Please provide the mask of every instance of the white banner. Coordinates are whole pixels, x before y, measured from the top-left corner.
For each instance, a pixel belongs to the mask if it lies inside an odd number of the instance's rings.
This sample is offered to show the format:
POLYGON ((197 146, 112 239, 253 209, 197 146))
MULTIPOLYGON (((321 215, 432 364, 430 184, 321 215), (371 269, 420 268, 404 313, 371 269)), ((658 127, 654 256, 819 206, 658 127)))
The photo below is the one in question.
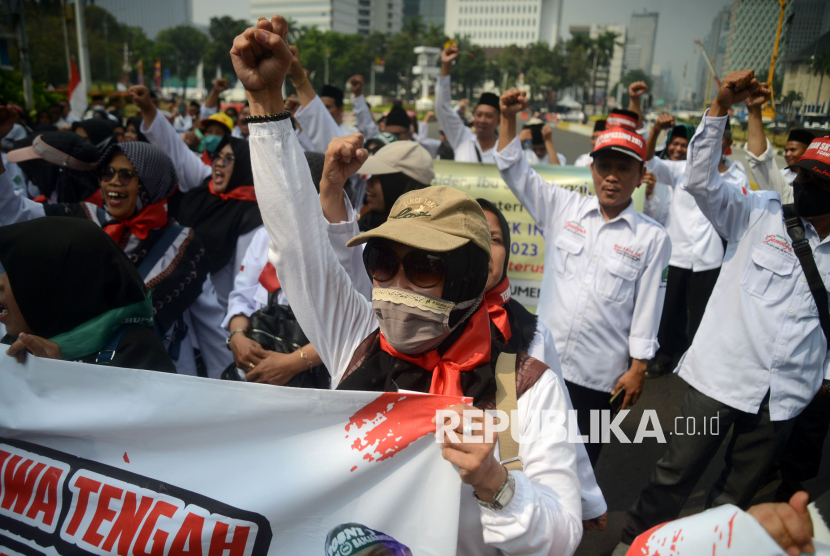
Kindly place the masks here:
POLYGON ((443 459, 433 436, 435 410, 460 402, 458 398, 410 394, 384 394, 293 389, 39 359, 29 356, 25 366, 0 356, 0 554, 25 556, 85 554, 129 556, 227 556, 302 555, 351 556, 372 543, 393 541, 377 535, 378 531, 394 538, 417 556, 448 556, 456 554, 460 484, 457 471, 443 459))

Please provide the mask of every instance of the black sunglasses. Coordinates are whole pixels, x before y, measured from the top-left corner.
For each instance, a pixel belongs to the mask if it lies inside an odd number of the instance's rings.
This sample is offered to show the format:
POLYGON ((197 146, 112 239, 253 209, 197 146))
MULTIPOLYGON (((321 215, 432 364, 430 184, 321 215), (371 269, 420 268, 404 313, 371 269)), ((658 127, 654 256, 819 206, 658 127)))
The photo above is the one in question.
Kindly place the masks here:
POLYGON ((133 178, 138 176, 138 174, 128 169, 123 169, 117 170, 109 166, 99 168, 98 175, 101 182, 111 182, 117 173, 121 185, 125 187, 129 186, 133 178))
POLYGON ((409 251, 401 260, 394 250, 383 244, 373 243, 364 250, 363 257, 365 267, 371 278, 380 282, 386 282, 394 278, 402 265, 406 276, 415 286, 422 288, 429 288, 438 284, 446 274, 446 269, 444 261, 440 256, 426 251, 418 250, 409 251))

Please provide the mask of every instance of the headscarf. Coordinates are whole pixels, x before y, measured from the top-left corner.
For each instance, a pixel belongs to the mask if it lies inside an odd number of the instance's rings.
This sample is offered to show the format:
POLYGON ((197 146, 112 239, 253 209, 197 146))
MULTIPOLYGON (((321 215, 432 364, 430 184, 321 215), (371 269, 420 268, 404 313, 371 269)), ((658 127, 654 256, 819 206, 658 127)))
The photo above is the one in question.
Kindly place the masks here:
POLYGON ((494 214, 498 219, 502 234, 506 252, 502 274, 502 278, 497 285, 485 293, 485 299, 491 319, 501 334, 504 340, 510 342, 517 351, 527 351, 536 333, 537 317, 531 313, 518 302, 510 297, 510 283, 507 274, 509 263, 511 239, 509 222, 495 204, 485 199, 476 199, 484 211, 494 214))
POLYGON ((385 209, 382 211, 370 211, 362 215, 358 221, 358 227, 361 232, 371 230, 383 224, 388 218, 392 207, 400 196, 409 191, 426 188, 429 184, 423 184, 400 172, 390 174, 384 174, 375 176, 380 182, 384 198, 385 209))
POLYGON ((117 328, 129 322, 152 326, 152 307, 147 290, 135 267, 120 248, 91 221, 73 218, 48 217, 0 227, 0 263, 7 274, 15 300, 29 326, 36 335, 51 339, 60 345, 65 359, 73 359, 99 351, 117 328))
MULTIPOLYGON (((57 190, 57 203, 72 203, 85 201, 99 190, 99 181, 95 172, 91 171, 66 169, 45 160, 39 158, 23 161, 18 163, 28 180, 38 188, 43 196, 48 200, 57 190)), ((14 150, 32 146, 35 138, 41 135, 44 142, 61 150, 84 162, 93 163, 97 161, 99 154, 92 144, 75 133, 64 131, 33 133, 14 143, 14 150)))
POLYGON ((174 196, 170 205, 171 214, 182 224, 193 228, 204 244, 210 259, 210 272, 217 272, 228 264, 236 252, 238 238, 262 225, 262 219, 253 189, 253 179, 249 143, 244 140, 229 136, 224 137, 213 155, 218 156, 224 145, 231 145, 235 159, 232 175, 226 177, 228 184, 224 192, 220 193, 213 192, 212 177, 208 177, 203 185, 186 193, 174 196))
POLYGON ((143 118, 139 117, 127 119, 127 124, 125 127, 125 132, 129 125, 133 125, 136 131, 137 139, 140 142, 149 142, 145 135, 141 131, 141 125, 143 122, 143 118))
POLYGON ((120 127, 122 125, 107 118, 103 119, 95 118, 72 123, 72 131, 75 132, 79 128, 83 129, 86 133, 90 142, 102 153, 113 143, 116 142, 114 131, 116 127, 120 127))

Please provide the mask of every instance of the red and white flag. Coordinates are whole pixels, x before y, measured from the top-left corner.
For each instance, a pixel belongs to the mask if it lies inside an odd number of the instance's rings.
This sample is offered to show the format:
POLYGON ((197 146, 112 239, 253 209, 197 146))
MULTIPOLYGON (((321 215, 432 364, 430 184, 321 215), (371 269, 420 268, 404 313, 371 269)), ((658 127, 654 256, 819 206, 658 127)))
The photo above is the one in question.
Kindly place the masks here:
POLYGON ((69 95, 70 113, 81 120, 88 107, 87 91, 84 84, 81 79, 75 60, 71 60, 71 72, 69 88, 69 95))

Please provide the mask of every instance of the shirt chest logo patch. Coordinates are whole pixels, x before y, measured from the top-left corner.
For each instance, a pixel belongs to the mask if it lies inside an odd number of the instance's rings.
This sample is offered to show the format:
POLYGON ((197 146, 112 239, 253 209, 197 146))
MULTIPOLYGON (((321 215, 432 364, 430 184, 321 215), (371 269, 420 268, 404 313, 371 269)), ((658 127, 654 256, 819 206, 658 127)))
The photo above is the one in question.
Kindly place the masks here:
POLYGON ((773 249, 787 255, 793 255, 793 249, 787 240, 783 236, 776 234, 768 234, 763 241, 763 244, 769 249, 773 249))
POLYGON ((567 221, 563 227, 563 231, 569 233, 573 237, 579 238, 580 240, 584 240, 587 235, 587 229, 582 226, 578 221, 567 221))
POLYGON ((643 251, 638 251, 618 244, 614 244, 614 252, 618 255, 634 262, 638 262, 642 259, 643 251))

